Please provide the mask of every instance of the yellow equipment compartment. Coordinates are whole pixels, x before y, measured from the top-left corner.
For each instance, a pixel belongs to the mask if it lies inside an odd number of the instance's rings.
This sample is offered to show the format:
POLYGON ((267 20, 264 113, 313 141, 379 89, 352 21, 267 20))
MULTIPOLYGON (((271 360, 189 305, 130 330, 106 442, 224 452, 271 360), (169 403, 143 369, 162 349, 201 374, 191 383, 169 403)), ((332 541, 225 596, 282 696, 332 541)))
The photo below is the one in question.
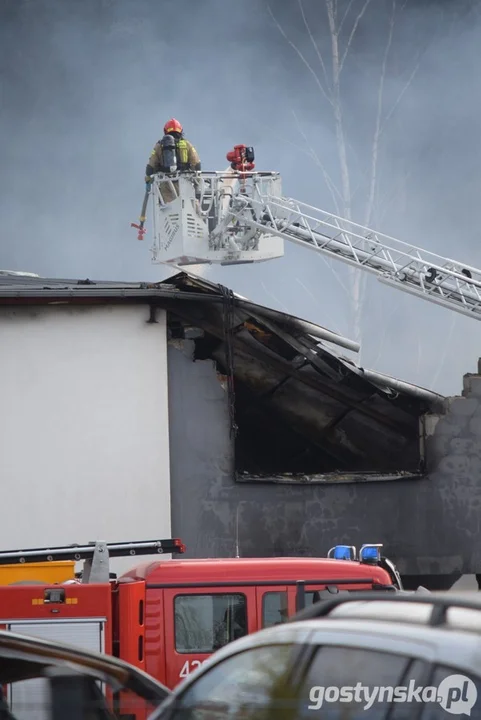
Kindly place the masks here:
POLYGON ((52 584, 66 582, 64 581, 75 579, 75 561, 50 561, 52 562, 28 563, 19 563, 0 566, 0 585, 9 585, 13 583, 33 581, 42 582, 46 584, 52 584))

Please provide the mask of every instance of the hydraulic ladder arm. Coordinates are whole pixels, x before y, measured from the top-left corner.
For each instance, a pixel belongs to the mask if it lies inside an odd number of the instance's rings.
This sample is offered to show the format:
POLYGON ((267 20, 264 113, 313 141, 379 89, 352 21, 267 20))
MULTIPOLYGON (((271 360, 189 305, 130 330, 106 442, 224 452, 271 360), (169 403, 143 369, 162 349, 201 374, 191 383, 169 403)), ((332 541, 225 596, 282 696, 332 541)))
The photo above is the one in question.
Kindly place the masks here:
POLYGON ((481 321, 481 270, 427 251, 311 206, 289 198, 266 196, 257 193, 252 198, 238 197, 229 214, 247 225, 344 262, 375 275, 379 281, 481 321), (253 219, 252 208, 257 218, 253 219))
POLYGON ((203 263, 234 264, 258 262, 281 257, 284 253, 284 240, 321 253, 373 274, 383 283, 474 318, 481 319, 481 270, 424 250, 304 203, 282 196, 280 175, 276 172, 238 172, 230 170, 222 173, 207 172, 170 176, 157 175, 154 190, 159 200, 154 199, 154 229, 153 262, 180 265, 203 263), (163 203, 158 189, 162 183, 177 183, 176 198, 170 203, 163 203))

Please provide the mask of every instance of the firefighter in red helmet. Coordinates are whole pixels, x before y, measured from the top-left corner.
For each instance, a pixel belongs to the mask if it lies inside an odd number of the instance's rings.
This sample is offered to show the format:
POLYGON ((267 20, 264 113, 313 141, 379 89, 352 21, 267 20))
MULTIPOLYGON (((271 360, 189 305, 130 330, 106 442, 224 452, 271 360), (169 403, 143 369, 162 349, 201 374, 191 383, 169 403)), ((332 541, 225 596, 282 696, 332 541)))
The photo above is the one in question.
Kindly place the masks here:
MULTIPOLYGON (((168 172, 172 169, 165 162, 164 154, 170 154, 174 146, 171 140, 169 146, 165 143, 165 139, 169 140, 169 135, 173 139, 175 144, 176 166, 177 171, 182 172, 201 171, 201 164, 199 156, 194 146, 184 137, 182 124, 176 119, 172 118, 164 124, 164 138, 156 143, 150 155, 146 168, 145 176, 146 188, 149 189, 152 182, 152 175, 159 172, 168 172)), ((164 203, 168 203, 175 199, 178 193, 178 181, 172 183, 166 182, 161 183, 161 192, 164 203)))
MULTIPOLYGON (((201 164, 199 156, 194 146, 188 140, 184 138, 183 128, 180 122, 173 117, 164 124, 164 136, 169 135, 174 138, 177 158, 177 170, 181 172, 201 171, 201 164)), ((163 158, 163 148, 162 141, 158 141, 151 152, 146 169, 146 175, 145 179, 146 183, 151 182, 151 176, 158 172, 168 172, 168 168, 164 165, 163 158)))

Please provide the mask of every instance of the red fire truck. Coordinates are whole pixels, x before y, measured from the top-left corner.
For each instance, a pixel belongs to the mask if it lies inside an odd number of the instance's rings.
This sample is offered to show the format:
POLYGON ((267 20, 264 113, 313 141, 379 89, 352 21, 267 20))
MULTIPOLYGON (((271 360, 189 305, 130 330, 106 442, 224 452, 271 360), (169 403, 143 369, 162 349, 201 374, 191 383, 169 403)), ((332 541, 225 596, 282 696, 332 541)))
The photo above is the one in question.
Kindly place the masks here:
POLYGON ((78 645, 86 649, 112 654, 140 668, 172 688, 219 648, 241 636, 284 621, 304 607, 322 598, 324 592, 371 590, 402 590, 401 580, 393 564, 381 555, 381 545, 364 545, 357 554, 355 547, 337 546, 329 551, 327 558, 290 557, 210 559, 167 559, 141 564, 117 578, 109 571, 109 557, 161 554, 182 554, 186 548, 179 539, 108 544, 104 543, 0 552, 0 565, 19 563, 40 563, 70 560, 84 560, 84 568, 76 580, 51 585, 31 580, 0 586, 0 628, 78 645))

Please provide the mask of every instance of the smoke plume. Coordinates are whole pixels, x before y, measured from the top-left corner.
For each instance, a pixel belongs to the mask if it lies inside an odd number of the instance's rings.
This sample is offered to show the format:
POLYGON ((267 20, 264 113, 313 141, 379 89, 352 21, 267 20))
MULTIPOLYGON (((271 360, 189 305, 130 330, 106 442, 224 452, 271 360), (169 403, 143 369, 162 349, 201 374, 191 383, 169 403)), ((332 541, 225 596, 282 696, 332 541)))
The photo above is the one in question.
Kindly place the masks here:
MULTIPOLYGON (((327 12, 329 4, 336 10, 339 23, 349 9, 338 39, 344 49, 363 3, 340 0, 242 0, 177 0, 176 4, 144 0, 0 0, 0 215, 2 223, 0 267, 51 276, 122 280, 157 280, 172 274, 166 267, 150 265, 149 236, 140 244, 129 224, 137 220, 144 190, 143 179, 146 160, 168 117, 178 117, 200 154, 204 169, 224 169, 226 152, 238 141, 255 146, 257 168, 281 171, 284 194, 335 213, 335 190, 343 185, 333 110, 321 91, 331 73, 332 41, 327 12)), ((481 254, 477 216, 481 179, 478 126, 481 103, 478 76, 481 21, 475 2, 398 2, 383 85, 383 128, 379 148, 377 185, 371 220, 375 229, 474 266, 481 266, 481 254)), ((459 393, 462 373, 476 370, 479 326, 472 320, 384 286, 367 275, 361 313, 362 365, 447 393, 459 393)), ((353 334, 352 274, 342 265, 287 243, 285 258, 256 266, 209 268, 205 276, 259 302, 283 309, 347 335, 353 334)), ((352 193, 352 218, 362 224, 365 220, 381 70, 392 17, 393 0, 376 0, 368 5, 357 25, 341 73, 341 98, 352 193)))

